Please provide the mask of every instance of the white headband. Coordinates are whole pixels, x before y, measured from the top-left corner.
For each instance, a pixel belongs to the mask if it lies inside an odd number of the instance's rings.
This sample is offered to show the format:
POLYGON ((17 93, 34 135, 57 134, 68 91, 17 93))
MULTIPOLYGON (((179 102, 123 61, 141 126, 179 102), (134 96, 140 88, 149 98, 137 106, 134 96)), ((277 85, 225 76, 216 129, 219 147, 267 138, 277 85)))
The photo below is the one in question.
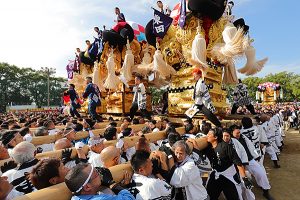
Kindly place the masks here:
POLYGON ((89 174, 89 175, 86 180, 83 184, 79 189, 74 192, 77 193, 82 190, 82 189, 89 181, 94 170, 93 171, 94 168, 92 164, 91 166, 91 170, 89 174))
POLYGON ((88 142, 89 147, 91 147, 98 144, 103 143, 104 139, 105 138, 94 139, 96 138, 91 138, 88 142))

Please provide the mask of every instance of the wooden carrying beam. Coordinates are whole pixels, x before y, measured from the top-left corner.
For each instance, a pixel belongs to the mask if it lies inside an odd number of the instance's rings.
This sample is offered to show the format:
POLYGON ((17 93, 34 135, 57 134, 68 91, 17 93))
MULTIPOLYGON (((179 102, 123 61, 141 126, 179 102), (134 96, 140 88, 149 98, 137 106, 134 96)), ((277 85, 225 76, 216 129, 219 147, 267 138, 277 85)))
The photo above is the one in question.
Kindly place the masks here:
MULTIPOLYGON (((52 199, 59 200, 67 200, 71 199, 72 195, 70 190, 67 187, 65 183, 61 183, 56 185, 42 189, 37 191, 15 198, 17 200, 54 200, 52 199)), ((123 179, 124 171, 125 170, 132 172, 132 168, 131 168, 130 164, 122 164, 109 168, 113 176, 113 178, 116 182, 120 182, 123 179)))
MULTIPOLYGON (((61 158, 62 152, 64 150, 54 150, 56 151, 51 151, 37 154, 36 157, 36 158, 40 159, 45 158, 61 158)), ((145 135, 147 139, 151 142, 153 142, 166 138, 165 131, 158 131, 160 132, 150 133, 145 135)), ((132 137, 125 137, 123 140, 128 143, 129 147, 135 146, 135 145, 139 138, 139 136, 134 136, 132 137)), ((108 146, 115 145, 117 141, 115 140, 111 140, 113 141, 108 141, 104 142, 105 146, 108 146)), ((77 152, 75 148, 73 146, 71 157, 74 158, 77 154, 77 152)), ((11 161, 13 159, 11 158, 8 159, 0 161, 0 166, 3 166, 5 162, 11 161)), ((176 129, 180 134, 184 134, 184 128, 182 127, 176 128, 176 129)), ((83 149, 83 151, 87 154, 89 150, 89 148, 88 146, 84 146, 83 149)), ((45 136, 40 136, 43 137, 47 137, 45 136)))
MULTIPOLYGON (((105 122, 100 122, 96 123, 97 128, 100 129, 107 127, 111 122, 107 121, 103 121, 105 122)), ((66 127, 63 125, 58 125, 60 126, 55 126, 55 128, 59 129, 63 129, 66 127)), ((117 124, 117 126, 120 126, 122 123, 122 121, 115 121, 117 124)), ((35 131, 39 128, 30 128, 30 131, 35 131)))
MULTIPOLYGON (((62 135, 50 135, 46 136, 43 136, 33 137, 31 143, 35 145, 39 145, 53 143, 57 140, 63 138, 62 135)), ((85 138, 86 138, 89 136, 89 132, 87 131, 79 131, 81 132, 77 132, 75 136, 75 140, 79 140, 85 138)), ((130 125, 129 127, 133 129, 133 131, 138 131, 142 129, 145 125, 143 124, 138 124, 136 125, 130 125)), ((93 134, 96 135, 103 135, 106 129, 104 128, 100 129, 96 129, 92 130, 93 134)), ((120 127, 117 127, 117 132, 121 132, 120 127)))
MULTIPOLYGON (((166 134, 165 131, 161 131, 153 133, 145 134, 145 136, 150 142, 154 142, 166 138, 166 134)), ((43 158, 55 157, 56 158, 61 158, 62 152, 64 150, 55 150, 57 151, 53 151, 42 153, 40 153, 36 155, 36 158, 40 159, 43 158)), ((140 137, 141 136, 133 136, 131 137, 127 137, 123 138, 123 141, 127 143, 129 147, 131 147, 135 146, 135 145, 140 137)), ((117 140, 112 140, 110 141, 105 141, 104 144, 106 146, 112 146, 116 144, 117 140)), ((73 146, 72 150, 72 154, 71 157, 74 158, 77 154, 77 152, 75 148, 73 146)), ((184 134, 184 128, 182 127, 178 128, 175 129, 181 134, 184 134)), ((84 146, 83 149, 83 151, 87 154, 89 150, 89 148, 88 146, 84 146)))
MULTIPOLYGON (((15 199, 18 200, 41 200, 39 199, 48 200, 52 200, 53 198, 53 194, 55 194, 55 200, 68 200, 70 199, 72 195, 65 184, 66 183, 60 183, 62 184, 55 185, 41 190, 24 195, 17 198, 15 199)), ((116 182, 120 182, 123 178, 124 169, 125 170, 133 172, 132 171, 130 164, 121 164, 116 166, 109 168, 110 169, 113 176, 113 178, 116 182)), ((197 138, 196 140, 198 145, 200 148, 200 150, 206 148, 208 143, 205 138, 197 138)), ((147 134, 147 138, 154 141, 154 137, 156 133, 149 133, 151 134, 147 134)), ((156 138, 162 139, 164 139, 160 137, 156 138)), ((161 133, 157 134, 161 136, 161 133)))

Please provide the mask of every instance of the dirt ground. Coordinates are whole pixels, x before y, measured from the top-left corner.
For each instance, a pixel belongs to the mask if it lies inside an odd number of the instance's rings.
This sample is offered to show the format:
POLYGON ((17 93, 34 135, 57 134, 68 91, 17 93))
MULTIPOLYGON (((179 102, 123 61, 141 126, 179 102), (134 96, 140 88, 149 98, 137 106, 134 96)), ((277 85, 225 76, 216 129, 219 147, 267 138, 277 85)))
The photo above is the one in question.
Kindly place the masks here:
MULTIPOLYGON (((285 146, 280 156, 280 162, 281 168, 277 169, 273 168, 273 163, 268 156, 265 159, 264 164, 270 181, 271 187, 270 193, 275 200, 300 200, 300 134, 298 130, 290 129, 286 134, 284 141, 285 146)), ((266 199, 262 196, 262 191, 257 186, 253 189, 257 200, 262 200, 266 199)))

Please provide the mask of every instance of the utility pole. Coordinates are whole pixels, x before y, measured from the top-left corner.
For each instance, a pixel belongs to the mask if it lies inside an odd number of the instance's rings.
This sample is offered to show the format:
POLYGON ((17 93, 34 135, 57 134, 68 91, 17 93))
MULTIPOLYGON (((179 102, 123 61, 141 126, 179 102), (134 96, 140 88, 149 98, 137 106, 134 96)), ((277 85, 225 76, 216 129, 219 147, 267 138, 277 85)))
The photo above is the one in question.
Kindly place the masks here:
POLYGON ((42 67, 41 70, 43 72, 47 75, 47 106, 49 109, 50 105, 50 77, 51 75, 56 73, 56 69, 54 68, 42 67))

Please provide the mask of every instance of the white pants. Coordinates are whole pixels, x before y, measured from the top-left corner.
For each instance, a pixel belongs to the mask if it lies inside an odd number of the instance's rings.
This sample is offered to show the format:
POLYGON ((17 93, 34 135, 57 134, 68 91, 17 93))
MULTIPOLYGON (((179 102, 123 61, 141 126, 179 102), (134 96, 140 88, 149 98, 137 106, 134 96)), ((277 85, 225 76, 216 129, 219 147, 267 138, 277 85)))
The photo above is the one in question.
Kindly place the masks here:
POLYGON ((273 146, 273 147, 275 151, 279 156, 280 152, 280 151, 276 143, 276 140, 273 141, 269 143, 273 146))
POLYGON ((259 186, 263 188, 261 189, 267 190, 271 188, 269 181, 267 177, 265 169, 257 162, 253 159, 250 162, 249 160, 249 165, 246 165, 246 169, 253 175, 258 185, 259 186))
POLYGON ((243 182, 242 185, 242 199, 245 200, 255 200, 255 196, 251 189, 247 189, 244 184, 243 182))
POLYGON ((275 136, 275 139, 276 145, 278 148, 282 146, 282 142, 283 140, 280 134, 279 134, 275 136))
POLYGON ((267 146, 266 147, 265 152, 268 153, 271 158, 271 160, 279 160, 277 158, 276 151, 273 146, 274 145, 269 145, 267 146))
POLYGON ((282 137, 285 137, 285 131, 283 126, 280 126, 280 133, 282 137))

